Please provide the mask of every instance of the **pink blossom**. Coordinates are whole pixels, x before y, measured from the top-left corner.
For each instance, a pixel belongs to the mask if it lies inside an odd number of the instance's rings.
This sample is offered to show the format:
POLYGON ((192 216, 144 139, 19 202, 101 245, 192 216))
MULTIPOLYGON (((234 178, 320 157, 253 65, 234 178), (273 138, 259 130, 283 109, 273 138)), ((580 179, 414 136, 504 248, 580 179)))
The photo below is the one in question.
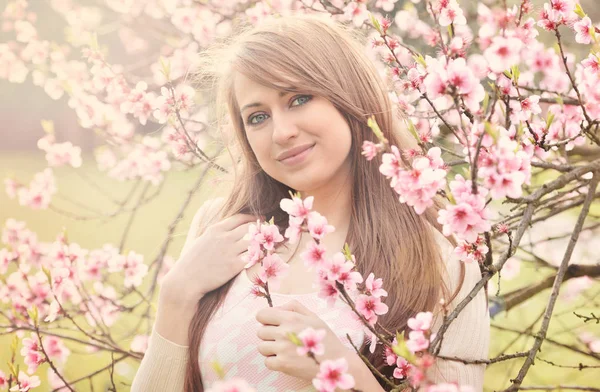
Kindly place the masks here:
POLYGON ((274 250, 275 243, 281 242, 285 239, 280 233, 278 227, 275 225, 270 225, 264 224, 260 226, 260 233, 256 234, 256 239, 265 249, 270 250, 274 250))
POLYGON ((145 353, 148 347, 149 336, 147 335, 136 335, 133 339, 129 348, 133 351, 139 352, 141 353, 145 353))
POLYGON ((409 318, 407 323, 408 327, 413 330, 426 331, 430 329, 432 323, 433 315, 431 312, 420 312, 413 318, 409 318))
POLYGON ((419 214, 423 213, 425 209, 433 204, 433 199, 439 190, 445 186, 446 171, 441 166, 443 162, 440 157, 441 151, 438 147, 434 147, 429 150, 427 156, 414 159, 410 170, 402 170, 400 153, 398 149, 392 146, 392 153, 387 153, 383 155, 383 162, 379 169, 382 174, 391 179, 390 184, 400 196, 400 201, 414 207, 415 211, 419 214))
POLYGON ((332 307, 339 296, 339 290, 337 289, 335 281, 328 280, 328 279, 322 275, 318 281, 319 288, 318 297, 326 300, 329 307, 332 307))
POLYGON ((474 90, 475 86, 479 83, 471 70, 468 66, 464 58, 459 58, 449 62, 447 70, 448 83, 455 88, 459 94, 468 94, 474 90))
MULTIPOLYGON (((124 286, 127 287, 139 287, 141 284, 143 279, 146 275, 148 271, 148 266, 144 262, 143 255, 130 251, 126 257, 120 259, 123 263, 122 267, 125 273, 124 286)), ((111 271, 116 272, 121 272, 121 270, 115 268, 114 264, 111 268, 111 271)))
POLYGON ((510 113, 512 122, 524 122, 530 120, 532 115, 536 115, 541 113, 541 109, 539 105, 539 101, 540 97, 536 95, 532 95, 527 97, 520 101, 516 100, 511 100, 510 103, 511 112, 510 113))
POLYGON ((325 254, 326 250, 323 246, 312 240, 308 245, 306 249, 301 255, 302 260, 303 260, 305 265, 311 270, 315 266, 319 267, 324 265, 325 261, 325 254))
POLYGON ((519 63, 520 59, 519 53, 522 47, 522 41, 516 38, 507 38, 500 36, 493 37, 492 43, 484 52, 484 56, 488 62, 490 69, 494 72, 500 73, 519 63))
POLYGON ((68 164, 75 168, 80 167, 82 163, 81 154, 81 148, 75 146, 70 142, 56 143, 53 134, 48 134, 39 140, 38 139, 37 147, 46 152, 46 159, 50 167, 56 167, 68 164))
POLYGON ((586 71, 592 76, 597 75, 600 71, 600 59, 594 54, 589 54, 587 58, 582 61, 581 63, 586 71))
POLYGON ((53 336, 44 336, 42 340, 43 341, 44 349, 51 360, 59 362, 63 364, 66 363, 67 359, 72 352, 68 349, 60 338, 53 336))
POLYGON ((377 298, 388 295, 387 291, 383 289, 383 283, 382 278, 374 279, 374 274, 370 273, 365 281, 365 288, 369 291, 371 295, 377 298))
POLYGON ((440 10, 439 24, 442 26, 449 26, 450 24, 461 25, 466 25, 466 19, 461 8, 456 0, 444 0, 443 3, 448 4, 440 10))
POLYGON ((29 376, 25 373, 23 371, 19 371, 18 378, 18 384, 13 386, 10 390, 11 392, 15 391, 22 392, 26 392, 33 388, 38 387, 41 383, 39 377, 35 375, 29 376))
POLYGON ((28 367, 28 373, 31 374, 35 373, 39 365, 45 362, 46 360, 43 354, 42 354, 38 339, 36 335, 33 333, 31 333, 32 338, 24 338, 22 342, 23 346, 20 352, 24 358, 24 362, 28 367))
POLYGON ((289 225, 284 234, 284 237, 288 238, 289 243, 293 244, 297 243, 302 232, 302 225, 305 219, 301 217, 290 216, 289 221, 289 225))
POLYGON ((382 157, 382 163, 379 168, 380 173, 387 177, 392 179, 391 186, 394 187, 400 175, 400 173, 403 167, 403 163, 401 155, 399 149, 395 146, 391 146, 392 153, 384 153, 382 157))
POLYGON ((388 306, 380 301, 382 299, 377 297, 361 294, 357 299, 355 303, 357 311, 369 321, 372 326, 375 323, 378 315, 382 315, 388 313, 388 306))
POLYGON ((357 284, 363 282, 363 278, 360 272, 351 270, 354 268, 354 264, 348 261, 345 265, 349 268, 345 268, 338 274, 337 281, 343 284, 345 289, 352 292, 357 290, 357 284))
POLYGON ((572 26, 576 33, 576 42, 584 44, 590 44, 592 40, 592 36, 591 32, 594 28, 592 24, 591 20, 588 16, 586 16, 572 26))
POLYGON ((491 224, 489 220, 492 218, 492 214, 486 207, 485 197, 487 193, 486 188, 480 187, 477 195, 471 194, 471 180, 466 181, 461 175, 456 175, 455 180, 450 183, 450 189, 456 201, 457 205, 450 205, 445 209, 440 210, 438 214, 438 222, 443 224, 443 233, 446 237, 454 233, 460 239, 464 239, 471 243, 476 241, 478 233, 482 233, 491 229, 491 224))
POLYGON ((410 331, 409 334, 409 338, 406 342, 407 347, 410 352, 414 353, 425 350, 429 347, 429 341, 424 335, 423 331, 410 331))
POLYGON ((410 364, 405 358, 401 357, 397 357, 397 359, 395 362, 396 368, 394 369, 393 376, 394 378, 403 379, 407 378, 413 365, 410 364))
POLYGON ((60 311, 61 311, 59 303, 55 300, 53 300, 50 304, 47 315, 44 319, 45 322, 53 322, 56 318, 59 312, 60 311))
POLYGON ((327 276, 327 279, 334 281, 338 279, 342 273, 349 272, 355 267, 354 263, 346 259, 345 255, 341 252, 337 252, 329 259, 327 259, 323 269, 327 276))
MULTIPOLYGON (((571 279, 565 283, 564 291, 561 291, 561 298, 566 301, 571 301, 575 299, 584 291, 588 289, 593 286, 594 280, 588 276, 583 276, 571 279)), ((502 276, 504 277, 504 273, 502 276)))
POLYGON ((362 146, 362 150, 361 154, 365 156, 368 162, 369 161, 370 161, 377 156, 380 151, 382 150, 382 146, 380 144, 376 144, 370 141, 364 141, 362 146))
POLYGON ((344 8, 344 17, 349 21, 353 22, 354 26, 359 27, 364 23, 364 21, 368 19, 368 11, 365 3, 361 3, 352 1, 347 4, 344 8))
POLYGON ((310 327, 308 327, 298 334, 298 337, 302 343, 303 346, 297 347, 297 354, 303 356, 311 353, 314 355, 323 355, 325 351, 324 346, 322 342, 326 334, 326 329, 321 329, 315 330, 310 327))
POLYGON ((558 26, 564 22, 564 19, 562 13, 552 8, 551 4, 545 3, 538 22, 538 25, 548 31, 554 31, 558 26))
POLYGON ((241 256, 242 260, 246 262, 245 268, 249 268, 258 263, 264 256, 264 252, 262 248, 258 242, 251 242, 246 253, 241 256))
POLYGON ((313 382, 314 387, 320 392, 334 392, 336 388, 343 389, 350 389, 354 387, 355 383, 354 379, 351 375, 347 373, 348 365, 345 358, 341 358, 336 360, 326 360, 321 363, 319 372, 313 382))
POLYGON ((327 220, 325 217, 314 211, 308 214, 308 218, 307 227, 311 236, 316 240, 320 240, 327 234, 335 231, 335 228, 332 226, 327 224, 327 220))
POLYGON ((395 5, 398 0, 377 0, 377 1, 374 7, 381 8, 385 11, 390 12, 393 10, 395 5))
POLYGON ((262 265, 259 273, 259 277, 264 281, 268 283, 270 288, 277 290, 280 286, 280 281, 287 273, 289 266, 287 263, 283 262, 281 258, 276 254, 272 254, 264 257, 262 261, 262 265))
POLYGON ((8 387, 8 378, 5 373, 1 370, 0 371, 0 388, 4 389, 8 387))
POLYGON ((308 217, 313 204, 314 198, 313 196, 309 196, 303 200, 297 197, 290 199, 285 198, 281 200, 280 204, 280 208, 292 216, 304 219, 308 217))

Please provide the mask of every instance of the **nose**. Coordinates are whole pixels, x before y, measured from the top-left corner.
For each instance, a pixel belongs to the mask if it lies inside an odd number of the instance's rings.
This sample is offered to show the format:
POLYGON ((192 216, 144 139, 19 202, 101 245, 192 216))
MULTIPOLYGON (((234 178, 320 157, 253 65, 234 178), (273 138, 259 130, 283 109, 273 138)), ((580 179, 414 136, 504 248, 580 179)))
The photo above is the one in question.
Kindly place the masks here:
POLYGON ((296 123, 285 113, 272 113, 272 120, 273 127, 272 140, 274 144, 284 145, 289 144, 289 140, 297 136, 299 132, 299 130, 296 123))

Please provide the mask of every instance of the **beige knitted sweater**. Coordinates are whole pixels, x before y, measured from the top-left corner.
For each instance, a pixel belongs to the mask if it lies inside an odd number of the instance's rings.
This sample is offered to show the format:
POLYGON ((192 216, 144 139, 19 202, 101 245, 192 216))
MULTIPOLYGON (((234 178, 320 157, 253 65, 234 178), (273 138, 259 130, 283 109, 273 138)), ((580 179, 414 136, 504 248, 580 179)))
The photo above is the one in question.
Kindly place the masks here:
MULTIPOLYGON (((242 377, 259 392, 304 392, 315 391, 310 383, 278 372, 269 371, 263 364, 264 357, 255 349, 259 341, 256 335, 257 323, 254 316, 259 309, 267 305, 264 300, 253 298, 249 293, 250 283, 243 270, 237 277, 224 303, 209 323, 200 347, 199 360, 205 387, 209 387, 217 378, 209 363, 216 359, 226 371, 226 378, 242 377)), ((146 392, 183 391, 184 376, 188 359, 188 347, 168 341, 153 330, 150 338, 148 348, 133 381, 131 392, 146 392)), ((480 291, 448 329, 445 334, 440 355, 468 359, 486 359, 488 355, 490 321, 484 292, 480 291)), ((362 343, 365 336, 363 327, 350 315, 347 305, 340 302, 334 308, 328 308, 323 300, 313 293, 298 295, 275 294, 274 299, 275 305, 282 304, 293 298, 315 311, 344 342, 348 332, 355 343, 362 343)), ((466 365, 460 362, 437 359, 435 365, 429 370, 428 377, 437 382, 455 382, 472 386, 477 391, 482 391, 485 365, 466 365)), ((460 263, 452 253, 453 246, 436 230, 436 237, 447 263, 447 277, 451 291, 458 287, 461 272, 460 263)), ((469 292, 481 277, 478 266, 474 264, 465 264, 466 268, 463 286, 451 306, 458 304, 469 292)), ((191 229, 184 250, 197 234, 191 229)), ((434 323, 433 331, 437 331, 442 321, 439 317, 434 323)), ((351 350, 349 343, 344 344, 351 350)))

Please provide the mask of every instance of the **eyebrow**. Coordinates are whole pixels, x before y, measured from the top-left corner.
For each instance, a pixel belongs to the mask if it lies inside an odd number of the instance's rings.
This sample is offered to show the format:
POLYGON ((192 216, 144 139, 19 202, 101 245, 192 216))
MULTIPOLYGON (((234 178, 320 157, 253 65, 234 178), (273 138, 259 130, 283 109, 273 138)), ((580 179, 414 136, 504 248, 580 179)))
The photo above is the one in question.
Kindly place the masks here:
MULTIPOLYGON (((259 102, 253 102, 255 103, 250 103, 246 105, 245 105, 240 109, 240 113, 241 113, 246 109, 252 107, 256 107, 261 105, 261 103, 259 102)), ((288 91, 280 91, 278 95, 280 98, 284 96, 285 95, 291 93, 288 91)))

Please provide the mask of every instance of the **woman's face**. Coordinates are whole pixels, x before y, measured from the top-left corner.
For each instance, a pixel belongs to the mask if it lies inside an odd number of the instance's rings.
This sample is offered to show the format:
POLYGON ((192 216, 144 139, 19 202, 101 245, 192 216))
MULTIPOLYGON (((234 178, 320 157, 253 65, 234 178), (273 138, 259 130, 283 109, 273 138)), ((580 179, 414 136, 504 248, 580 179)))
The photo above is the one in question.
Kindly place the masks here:
POLYGON ((240 111, 248 141, 262 169, 274 179, 298 191, 308 192, 327 185, 340 184, 346 179, 350 169, 350 151, 352 140, 350 128, 343 116, 326 98, 299 93, 289 93, 263 86, 238 73, 235 77, 234 92, 240 111), (281 155, 294 149, 305 150, 294 157, 283 159, 281 155))

